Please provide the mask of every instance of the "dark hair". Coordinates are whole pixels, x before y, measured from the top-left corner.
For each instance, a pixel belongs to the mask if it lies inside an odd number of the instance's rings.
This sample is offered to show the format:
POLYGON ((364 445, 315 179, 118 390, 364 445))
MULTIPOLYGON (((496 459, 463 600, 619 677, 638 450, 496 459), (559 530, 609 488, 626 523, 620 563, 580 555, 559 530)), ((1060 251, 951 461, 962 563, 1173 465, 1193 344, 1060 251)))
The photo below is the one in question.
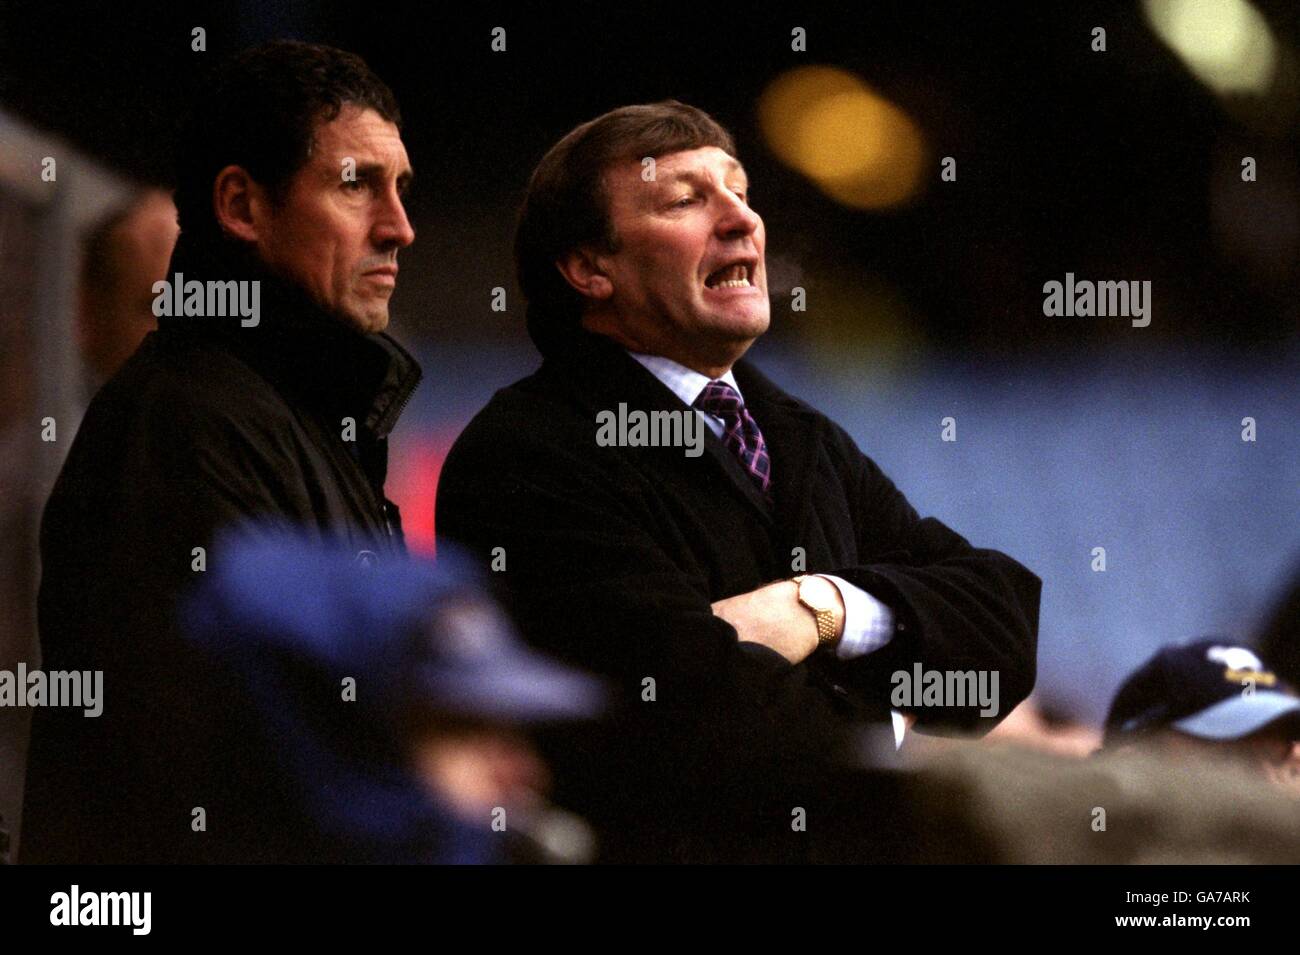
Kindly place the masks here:
POLYGON ((609 220, 603 174, 616 163, 713 145, 736 157, 732 136, 706 112, 672 99, 652 104, 625 106, 606 113, 573 129, 546 153, 531 176, 518 221, 515 243, 517 278, 529 305, 529 332, 541 348, 545 339, 576 327, 583 311, 583 300, 556 269, 555 262, 568 251, 588 243, 614 252, 618 245, 609 220))
POLYGON ((227 165, 240 165, 278 201, 291 178, 310 158, 317 125, 334 120, 345 104, 374 109, 381 117, 401 127, 400 114, 392 92, 357 55, 327 46, 282 40, 259 45, 230 58, 219 67, 185 120, 179 148, 175 199, 181 231, 211 239, 218 235, 211 202, 214 176, 227 165))

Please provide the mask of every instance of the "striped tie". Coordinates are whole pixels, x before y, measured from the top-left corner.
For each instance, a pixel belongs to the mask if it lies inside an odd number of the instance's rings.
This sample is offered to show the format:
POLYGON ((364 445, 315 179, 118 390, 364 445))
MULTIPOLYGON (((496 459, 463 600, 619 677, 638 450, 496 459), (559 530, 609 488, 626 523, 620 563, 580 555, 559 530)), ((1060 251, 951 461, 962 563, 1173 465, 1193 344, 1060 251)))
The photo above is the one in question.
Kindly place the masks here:
POLYGON ((725 426, 723 442, 739 458, 746 470, 764 494, 770 499, 771 469, 770 460, 762 433, 745 407, 738 393, 725 382, 717 380, 710 382, 695 402, 695 407, 722 420, 725 426))

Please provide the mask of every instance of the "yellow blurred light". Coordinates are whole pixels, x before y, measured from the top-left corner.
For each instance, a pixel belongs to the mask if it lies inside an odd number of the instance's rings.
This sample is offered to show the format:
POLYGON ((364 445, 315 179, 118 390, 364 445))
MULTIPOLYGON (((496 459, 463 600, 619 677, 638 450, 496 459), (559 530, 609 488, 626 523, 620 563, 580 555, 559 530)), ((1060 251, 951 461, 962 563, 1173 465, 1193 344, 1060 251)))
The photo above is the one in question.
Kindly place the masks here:
POLYGON ((867 93, 838 95, 822 102, 808 114, 802 130, 809 143, 805 156, 805 170, 824 192, 842 202, 858 208, 881 208, 899 204, 912 197, 920 184, 925 152, 920 133, 908 117, 883 99, 867 93))
POLYGON ((1278 62, 1278 46, 1266 20, 1247 0, 1143 0, 1143 9, 1155 33, 1171 48, 1198 79, 1218 93, 1263 93, 1270 88, 1278 62))
POLYGON ((922 135, 909 116, 847 71, 826 67, 805 67, 786 73, 771 84, 759 102, 760 123, 770 146, 779 158, 814 181, 823 192, 846 204, 865 209, 889 207, 904 202, 917 192, 925 160, 925 147, 922 135))
POLYGON ((818 101, 836 94, 861 90, 864 86, 857 77, 843 70, 822 66, 812 66, 792 70, 780 76, 768 86, 759 101, 759 119, 765 137, 771 149, 787 165, 798 168, 801 153, 800 120, 818 101))
POLYGON ((802 170, 814 180, 846 179, 880 167, 887 160, 891 145, 882 134, 881 124, 892 122, 890 106, 864 90, 855 90, 829 96, 815 103, 802 118, 797 128, 802 170))

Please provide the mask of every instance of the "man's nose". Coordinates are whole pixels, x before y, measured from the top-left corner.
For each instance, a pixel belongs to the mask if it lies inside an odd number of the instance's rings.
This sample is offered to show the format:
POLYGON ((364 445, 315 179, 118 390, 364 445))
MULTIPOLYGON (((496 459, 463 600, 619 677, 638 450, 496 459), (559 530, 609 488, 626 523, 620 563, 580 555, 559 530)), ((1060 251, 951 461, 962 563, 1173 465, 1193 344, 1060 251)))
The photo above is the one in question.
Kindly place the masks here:
POLYGON ((374 226, 374 236, 377 246, 403 248, 414 242, 415 233, 406 214, 400 195, 394 190, 387 197, 380 210, 374 226))
POLYGON ((760 226, 762 222, 761 218, 749 205, 730 190, 723 190, 723 204, 715 226, 722 237, 743 237, 754 233, 760 226))

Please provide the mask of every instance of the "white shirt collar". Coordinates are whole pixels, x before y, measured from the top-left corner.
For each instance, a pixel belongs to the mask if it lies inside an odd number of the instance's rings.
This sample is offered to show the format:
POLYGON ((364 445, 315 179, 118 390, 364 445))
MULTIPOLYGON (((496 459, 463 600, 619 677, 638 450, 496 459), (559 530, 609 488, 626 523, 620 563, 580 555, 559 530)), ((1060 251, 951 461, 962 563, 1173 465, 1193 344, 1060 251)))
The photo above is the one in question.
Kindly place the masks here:
MULTIPOLYGON (((713 379, 663 356, 642 354, 629 352, 629 354, 679 397, 687 406, 693 406, 695 401, 713 379)), ((736 390, 743 404, 743 395, 730 368, 724 375, 717 379, 726 383, 736 390)))

